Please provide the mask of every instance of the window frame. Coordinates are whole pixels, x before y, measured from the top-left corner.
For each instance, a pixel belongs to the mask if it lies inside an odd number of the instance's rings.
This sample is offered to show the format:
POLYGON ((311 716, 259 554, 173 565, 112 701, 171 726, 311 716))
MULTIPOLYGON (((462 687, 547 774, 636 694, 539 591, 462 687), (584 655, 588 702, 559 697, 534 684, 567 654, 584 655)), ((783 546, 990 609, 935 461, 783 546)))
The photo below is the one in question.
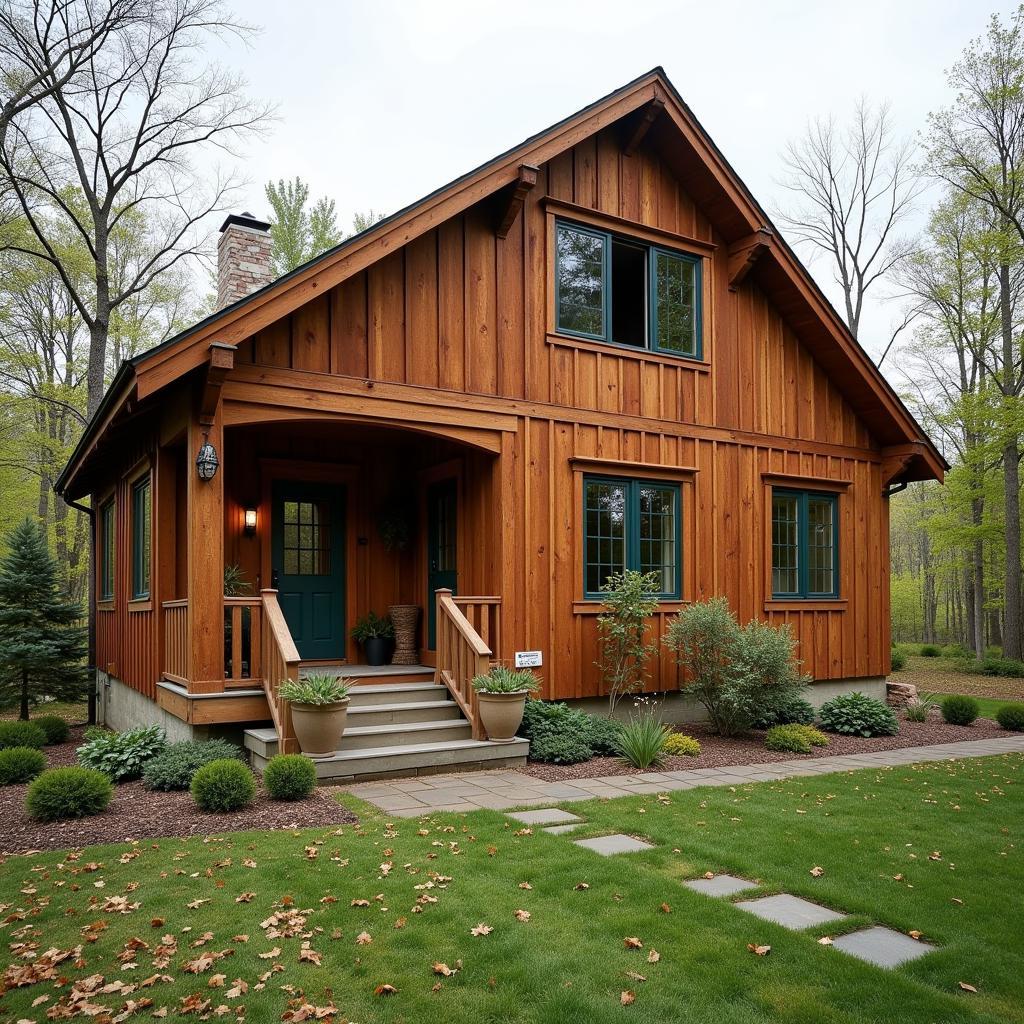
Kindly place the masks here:
POLYGON ((99 505, 99 570, 97 584, 97 602, 111 602, 115 599, 116 581, 116 548, 117 520, 116 499, 115 495, 111 495, 99 505), (110 518, 110 537, 107 536, 106 523, 108 513, 110 518), (109 590, 106 588, 109 574, 109 590))
POLYGON ((151 473, 147 472, 132 482, 130 493, 131 533, 131 601, 144 601, 151 598, 152 586, 152 518, 153 514, 151 473), (140 511, 139 507, 140 495, 144 490, 148 495, 148 507, 147 530, 139 530, 140 511), (143 553, 144 543, 148 548, 148 558, 145 562, 147 568, 145 586, 141 586, 141 570, 144 562, 143 553))
POLYGON ((682 501, 682 485, 677 481, 639 477, 619 476, 595 473, 584 473, 582 481, 582 561, 581 570, 584 601, 601 601, 605 594, 601 591, 592 591, 587 588, 587 547, 589 536, 587 521, 587 486, 592 483, 625 487, 626 493, 624 542, 624 570, 634 569, 640 571, 641 524, 640 503, 640 490, 644 487, 655 487, 673 492, 675 501, 674 541, 675 553, 675 590, 654 592, 650 595, 660 601, 682 601, 683 567, 682 534, 683 506, 682 501))
POLYGON ((777 591, 774 586, 775 567, 774 560, 774 545, 769 543, 769 576, 772 600, 787 601, 809 601, 836 600, 840 598, 840 534, 839 515, 840 509, 839 494, 832 491, 773 485, 770 490, 769 517, 769 532, 774 521, 774 500, 777 495, 795 498, 797 502, 797 574, 798 590, 794 592, 777 591), (829 591, 812 591, 809 586, 810 572, 809 558, 810 540, 809 504, 811 500, 828 502, 832 508, 832 570, 833 588, 829 591))
POLYGON ((703 311, 703 256, 622 232, 603 229, 556 216, 554 220, 554 267, 553 276, 555 332, 560 335, 587 339, 628 351, 652 353, 692 362, 704 362, 703 311), (602 267, 602 316, 604 331, 598 334, 576 330, 563 326, 561 320, 561 290, 559 284, 560 259, 558 241, 559 231, 563 228, 601 238, 603 242, 602 267), (694 353, 687 353, 659 346, 657 326, 657 292, 656 271, 658 255, 680 260, 693 266, 694 353), (612 321, 611 254, 614 240, 645 250, 645 343, 641 346, 616 341, 611 337, 612 321))

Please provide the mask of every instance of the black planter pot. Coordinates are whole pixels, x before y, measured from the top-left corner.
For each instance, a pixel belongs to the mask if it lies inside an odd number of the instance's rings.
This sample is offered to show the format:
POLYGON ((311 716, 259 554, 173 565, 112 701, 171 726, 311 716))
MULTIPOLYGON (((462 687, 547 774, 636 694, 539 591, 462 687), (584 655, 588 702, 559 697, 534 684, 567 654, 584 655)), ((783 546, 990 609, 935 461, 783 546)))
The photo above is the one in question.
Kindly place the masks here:
POLYGON ((388 663, 390 655, 390 646, 391 642, 388 638, 382 637, 371 637, 366 640, 364 644, 364 652, 367 664, 371 666, 381 666, 388 663))

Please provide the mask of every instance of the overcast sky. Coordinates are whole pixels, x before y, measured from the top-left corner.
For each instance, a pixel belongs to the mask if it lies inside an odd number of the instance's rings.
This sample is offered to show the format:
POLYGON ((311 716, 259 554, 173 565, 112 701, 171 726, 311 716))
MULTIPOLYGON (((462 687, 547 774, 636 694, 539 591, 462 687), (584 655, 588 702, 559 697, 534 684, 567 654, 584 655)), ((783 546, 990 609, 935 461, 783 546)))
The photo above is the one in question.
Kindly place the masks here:
MULTIPOLYGON (((390 213, 659 64, 761 203, 771 211, 775 206, 782 145, 816 115, 847 115, 858 95, 889 100, 900 132, 914 136, 924 124, 927 113, 948 101, 944 72, 995 11, 1006 16, 1016 5, 995 0, 802 0, 723 0, 709 2, 519 0, 501 5, 480 0, 338 0, 247 0, 236 12, 263 28, 248 52, 232 48, 225 59, 246 73, 253 95, 277 104, 279 120, 268 139, 249 146, 247 171, 252 181, 243 206, 260 216, 268 213, 262 189, 266 179, 301 175, 317 195, 334 197, 346 228, 356 210, 390 213)), ((876 358, 897 312, 891 304, 876 303, 867 315, 861 341, 876 358)), ((823 287, 835 297, 826 263, 811 265, 823 287)))

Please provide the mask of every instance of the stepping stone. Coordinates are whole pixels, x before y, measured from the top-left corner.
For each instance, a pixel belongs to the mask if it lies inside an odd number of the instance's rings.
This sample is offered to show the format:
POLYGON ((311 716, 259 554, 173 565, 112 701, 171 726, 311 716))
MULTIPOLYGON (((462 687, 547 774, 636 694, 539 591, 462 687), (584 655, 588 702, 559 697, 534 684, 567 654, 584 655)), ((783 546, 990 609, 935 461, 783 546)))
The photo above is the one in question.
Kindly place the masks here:
POLYGON ((581 821, 544 827, 541 831, 554 835, 560 835, 578 828, 584 823, 581 821))
POLYGON ((686 881, 683 885, 694 891, 712 897, 720 897, 729 896, 744 890, 757 887, 757 883, 727 874, 718 874, 710 878, 699 878, 686 881))
POLYGON ((788 894, 781 894, 752 900, 739 902, 733 905, 757 916, 794 930, 799 930, 829 922, 844 919, 847 915, 834 911, 811 902, 788 894))
POLYGON ((608 856, 620 853, 636 852, 654 848, 653 845, 623 834, 613 834, 594 838, 574 841, 574 845, 585 848, 604 856, 608 856))
POLYGON ((883 968, 892 968, 923 956, 934 950, 935 946, 912 938, 905 934, 883 926, 875 926, 834 938, 832 945, 837 949, 883 968))
POLYGON ((546 825, 571 822, 582 823, 582 819, 573 813, 554 808, 542 808, 540 809, 516 812, 511 812, 507 816, 528 825, 546 825))

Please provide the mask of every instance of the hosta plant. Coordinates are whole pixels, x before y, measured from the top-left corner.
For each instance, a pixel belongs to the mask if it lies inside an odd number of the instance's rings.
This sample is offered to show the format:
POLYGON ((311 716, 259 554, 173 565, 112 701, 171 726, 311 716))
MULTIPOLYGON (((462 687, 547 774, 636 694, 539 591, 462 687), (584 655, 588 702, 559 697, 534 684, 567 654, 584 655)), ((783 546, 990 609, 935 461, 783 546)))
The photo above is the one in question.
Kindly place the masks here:
POLYGON ((893 711, 883 702, 857 691, 839 695, 826 702, 819 710, 819 718, 823 729, 830 732, 867 738, 898 734, 899 724, 893 711))
POLYGON ((77 749, 80 765, 101 771, 115 782, 136 778, 141 774, 147 761, 162 751, 167 746, 163 730, 156 725, 120 732, 104 732, 96 735, 77 749))

